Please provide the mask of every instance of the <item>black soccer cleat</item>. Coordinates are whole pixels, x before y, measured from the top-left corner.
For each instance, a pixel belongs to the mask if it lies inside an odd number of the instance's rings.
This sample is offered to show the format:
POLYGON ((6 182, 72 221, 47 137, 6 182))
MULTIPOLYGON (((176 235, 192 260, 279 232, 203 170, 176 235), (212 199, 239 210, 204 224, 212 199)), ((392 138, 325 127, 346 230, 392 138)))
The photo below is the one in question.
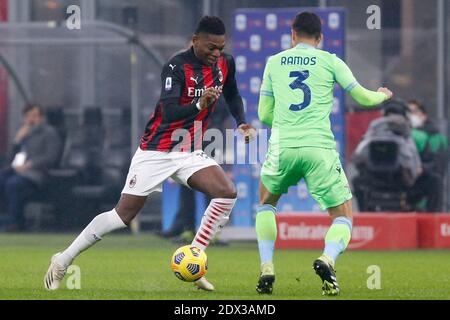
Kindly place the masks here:
POLYGON ((336 278, 335 271, 331 265, 324 261, 320 259, 316 259, 313 264, 313 268, 316 274, 321 278, 322 284, 323 295, 335 296, 340 294, 340 288, 337 282, 336 278))
POLYGON ((273 284, 275 281, 275 275, 263 275, 261 274, 258 282, 256 286, 256 291, 260 294, 272 294, 273 290, 273 284))

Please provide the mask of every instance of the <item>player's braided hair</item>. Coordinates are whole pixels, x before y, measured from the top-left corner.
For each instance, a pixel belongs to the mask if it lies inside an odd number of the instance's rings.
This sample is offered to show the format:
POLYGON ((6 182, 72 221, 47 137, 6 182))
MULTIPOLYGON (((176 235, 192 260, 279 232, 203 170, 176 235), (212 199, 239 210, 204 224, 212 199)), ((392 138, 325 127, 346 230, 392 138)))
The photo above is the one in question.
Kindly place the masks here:
POLYGON ((215 16, 203 16, 199 21, 196 28, 195 33, 197 35, 200 33, 206 33, 216 35, 223 35, 227 32, 225 26, 223 22, 219 17, 215 16))
POLYGON ((297 14, 294 20, 292 25, 292 29, 300 36, 304 36, 312 38, 319 39, 321 35, 321 22, 319 17, 315 14, 311 12, 304 12, 297 14))

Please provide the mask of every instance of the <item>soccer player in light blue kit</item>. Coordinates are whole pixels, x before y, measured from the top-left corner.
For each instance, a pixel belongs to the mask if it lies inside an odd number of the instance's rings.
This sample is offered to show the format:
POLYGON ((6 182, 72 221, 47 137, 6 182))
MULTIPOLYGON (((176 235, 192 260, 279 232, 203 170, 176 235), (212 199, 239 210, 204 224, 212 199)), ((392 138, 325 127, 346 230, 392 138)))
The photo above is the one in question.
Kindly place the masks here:
POLYGON ((325 247, 322 255, 313 262, 313 269, 322 280, 323 295, 338 295, 340 290, 336 278, 334 268, 338 255, 344 251, 350 241, 352 226, 351 192, 337 152, 329 118, 332 108, 334 86, 336 82, 362 106, 376 106, 392 97, 392 92, 386 88, 379 88, 377 92, 368 90, 359 85, 348 66, 335 55, 317 48, 323 37, 319 17, 313 13, 303 12, 296 16, 292 26, 293 48, 270 57, 265 68, 258 110, 259 117, 262 122, 272 128, 268 153, 261 171, 260 196, 260 203, 257 209, 256 226, 261 263, 261 274, 256 288, 259 293, 268 294, 272 293, 275 276, 273 261, 274 244, 277 236, 277 229, 275 216, 277 202, 290 186, 297 185, 301 178, 305 179, 309 192, 322 208, 328 210, 332 223, 325 237, 325 247))

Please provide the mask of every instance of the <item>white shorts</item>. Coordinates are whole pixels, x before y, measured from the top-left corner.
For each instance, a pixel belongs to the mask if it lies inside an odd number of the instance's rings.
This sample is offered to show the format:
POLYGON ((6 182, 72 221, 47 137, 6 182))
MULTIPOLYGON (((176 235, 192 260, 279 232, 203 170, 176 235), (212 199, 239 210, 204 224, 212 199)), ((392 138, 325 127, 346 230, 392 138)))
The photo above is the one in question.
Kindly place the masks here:
POLYGON ((217 162, 205 154, 201 149, 193 152, 162 152, 149 150, 145 151, 138 148, 132 160, 127 177, 126 183, 121 193, 139 196, 147 196, 153 192, 161 192, 163 182, 169 178, 171 178, 180 183, 188 187, 187 180, 196 172, 204 168, 211 166, 218 166, 217 162))

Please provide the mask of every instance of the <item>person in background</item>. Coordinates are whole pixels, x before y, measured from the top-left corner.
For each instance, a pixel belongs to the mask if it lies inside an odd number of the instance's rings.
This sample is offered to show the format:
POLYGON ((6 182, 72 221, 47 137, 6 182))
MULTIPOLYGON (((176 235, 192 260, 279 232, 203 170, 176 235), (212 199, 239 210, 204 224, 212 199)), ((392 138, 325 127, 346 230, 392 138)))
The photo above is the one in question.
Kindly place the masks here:
POLYGON ((443 194, 444 178, 447 170, 448 154, 448 141, 446 137, 440 133, 438 128, 428 116, 426 108, 420 101, 414 100, 409 100, 408 105, 410 113, 410 121, 413 128, 412 132, 412 136, 415 142, 421 158, 423 169, 422 173, 409 193, 409 200, 416 205, 417 210, 432 212, 439 212, 443 210, 443 194))
POLYGON ((346 64, 334 54, 318 49, 323 39, 321 19, 313 12, 301 12, 293 19, 291 31, 293 48, 281 52, 268 58, 263 76, 258 107, 258 115, 261 122, 272 128, 267 155, 261 170, 259 206, 256 207, 256 218, 255 227, 260 255, 260 277, 256 287, 257 292, 263 294, 272 294, 275 277, 273 258, 277 236, 277 204, 282 195, 288 192, 289 187, 296 185, 304 178, 310 193, 323 210, 327 209, 332 222, 324 238, 325 244, 323 254, 313 262, 313 268, 322 281, 322 295, 337 295, 340 291, 335 272, 335 263, 339 255, 344 252, 350 240, 353 225, 352 218, 351 191, 336 149, 336 142, 330 127, 330 116, 333 105, 333 89, 336 82, 362 106, 376 106, 392 97, 392 91, 382 87, 375 91, 368 90, 359 84, 346 64))
MULTIPOLYGON (((160 233, 161 236, 165 238, 172 238, 173 242, 182 244, 186 244, 190 243, 195 235, 196 225, 196 211, 197 213, 196 193, 194 190, 180 184, 180 190, 178 208, 175 216, 174 221, 169 229, 160 233)), ((224 137, 230 115, 225 104, 227 104, 223 97, 220 97, 217 106, 212 113, 211 119, 209 123, 209 128, 220 130, 224 137)), ((189 49, 193 44, 191 35, 186 42, 185 48, 177 52, 173 57, 187 49, 189 49)), ((212 246, 214 244, 225 245, 226 243, 217 239, 217 237, 211 241, 212 246)), ((203 151, 209 145, 210 141, 203 141, 203 151)), ((209 153, 208 156, 214 158, 217 151, 213 149, 210 155, 209 153)), ((205 196, 205 206, 206 208, 211 200, 205 196)), ((228 169, 226 165, 223 165, 224 170, 228 169)), ((224 152, 224 150, 219 150, 220 152, 224 152)))
POLYGON ((62 143, 55 129, 46 123, 44 113, 42 108, 35 104, 30 104, 25 106, 23 113, 23 123, 15 136, 12 151, 11 164, 6 168, 0 170, 0 199, 6 203, 7 210, 9 214, 9 222, 3 229, 6 231, 19 231, 24 230, 25 226, 24 211, 25 204, 35 195, 40 192, 45 182, 47 171, 55 165, 60 157, 62 147, 62 143))
MULTIPOLYGON (((370 149, 372 143, 378 141, 383 141, 395 143, 398 147, 398 162, 400 163, 399 176, 395 181, 399 189, 409 190, 416 182, 423 170, 419 154, 415 143, 412 137, 412 129, 409 120, 409 110, 406 104, 399 100, 391 100, 379 106, 383 109, 383 116, 372 121, 362 140, 358 145, 352 157, 352 161, 358 170, 359 174, 353 178, 353 183, 354 193, 360 210, 365 211, 367 207, 365 196, 371 182, 375 173, 370 171, 370 163, 373 161, 370 149)), ((386 168, 386 174, 390 175, 391 168, 386 168)), ((392 183, 387 181, 385 182, 388 184, 392 183)))

